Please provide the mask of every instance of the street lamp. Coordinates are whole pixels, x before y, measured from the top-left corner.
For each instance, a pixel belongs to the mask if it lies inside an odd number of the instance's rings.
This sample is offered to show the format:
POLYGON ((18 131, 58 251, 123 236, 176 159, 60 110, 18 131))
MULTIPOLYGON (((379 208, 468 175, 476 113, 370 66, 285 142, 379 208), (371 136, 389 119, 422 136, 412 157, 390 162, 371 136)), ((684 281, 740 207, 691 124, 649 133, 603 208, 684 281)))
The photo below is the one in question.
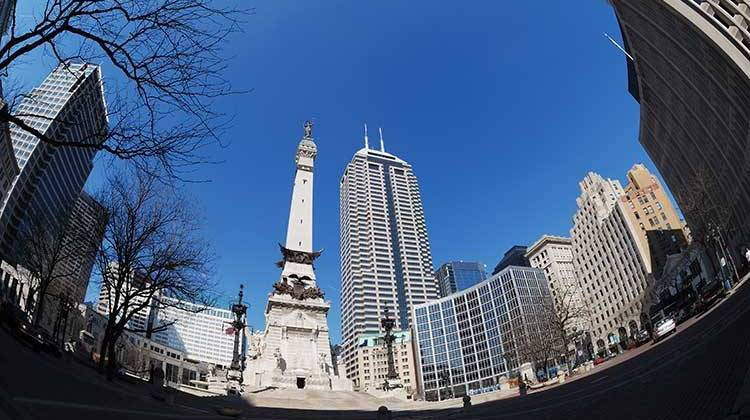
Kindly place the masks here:
POLYGON ((242 373, 245 367, 245 356, 240 354, 240 333, 244 340, 245 318, 247 310, 247 306, 242 303, 244 286, 240 284, 240 289, 238 295, 238 302, 231 306, 231 310, 235 318, 231 324, 234 334, 233 359, 227 372, 227 393, 230 395, 240 393, 243 382, 242 373))
POLYGON ((395 369, 393 353, 393 342, 395 338, 392 333, 392 331, 395 325, 395 319, 390 317, 388 309, 386 308, 384 313, 384 317, 381 321, 381 325, 385 332, 384 339, 387 349, 387 355, 388 371, 384 385, 384 390, 388 390, 400 387, 402 386, 399 380, 398 374, 396 373, 395 369))

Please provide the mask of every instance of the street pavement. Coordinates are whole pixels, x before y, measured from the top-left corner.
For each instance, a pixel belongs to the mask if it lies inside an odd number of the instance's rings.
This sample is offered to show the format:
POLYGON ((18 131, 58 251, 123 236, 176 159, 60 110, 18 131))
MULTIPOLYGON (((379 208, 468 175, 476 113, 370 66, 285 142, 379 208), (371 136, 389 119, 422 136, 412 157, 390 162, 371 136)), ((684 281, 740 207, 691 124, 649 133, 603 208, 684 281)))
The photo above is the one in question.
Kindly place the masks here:
MULTIPOLYGON (((414 405, 421 410, 394 411, 393 418, 402 419, 444 418, 517 419, 731 419, 750 418, 750 379, 747 374, 750 363, 750 286, 745 283, 709 312, 681 324, 677 333, 655 345, 649 343, 596 367, 592 372, 572 378, 564 384, 533 392, 524 397, 505 398, 473 405, 468 409, 446 407, 458 401, 434 404, 435 410, 422 410, 424 403, 414 405)), ((247 400, 224 397, 203 398, 179 393, 173 406, 153 399, 145 385, 117 381, 109 382, 91 368, 74 361, 67 362, 42 353, 34 353, 14 340, 4 330, 0 332, 0 419, 94 419, 169 418, 196 419, 225 418, 217 414, 217 408, 231 406, 241 409, 245 419, 278 418, 332 419, 377 418, 372 410, 343 411, 339 410, 299 410, 252 406, 247 400)))

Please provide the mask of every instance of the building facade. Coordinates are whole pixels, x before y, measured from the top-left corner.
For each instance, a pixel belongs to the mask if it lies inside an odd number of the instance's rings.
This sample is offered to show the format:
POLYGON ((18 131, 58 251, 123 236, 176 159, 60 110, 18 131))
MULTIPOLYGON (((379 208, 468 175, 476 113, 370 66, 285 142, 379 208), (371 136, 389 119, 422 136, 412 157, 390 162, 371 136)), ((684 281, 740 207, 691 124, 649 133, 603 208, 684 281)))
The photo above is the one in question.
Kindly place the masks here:
MULTIPOLYGON (((123 305, 121 301, 116 302, 116 300, 121 299, 124 294, 132 295, 131 306, 142 305, 144 307, 132 315, 126 326, 130 330, 137 331, 145 335, 149 328, 153 326, 152 308, 156 304, 152 299, 139 295, 133 296, 135 291, 142 286, 136 283, 147 281, 143 277, 135 275, 128 279, 122 287, 127 290, 132 287, 132 291, 122 293, 119 298, 114 288, 110 288, 110 282, 102 282, 96 305, 96 311, 103 316, 108 316, 115 306, 123 305)), ((109 268, 114 272, 117 268, 109 268)), ((154 316, 157 313, 153 312, 154 316)))
POLYGON ((644 306, 649 307, 652 281, 643 258, 647 253, 639 240, 640 228, 635 226, 628 214, 630 210, 620 198, 625 194, 618 180, 605 179, 598 174, 591 172, 579 183, 581 194, 576 200, 578 208, 573 218, 573 227, 570 232, 574 266, 584 303, 590 310, 591 331, 592 341, 596 346, 595 351, 600 353, 616 349, 619 343, 623 343, 642 327, 641 316, 644 306))
POLYGON ((70 237, 65 239, 65 243, 73 249, 69 257, 62 260, 59 269, 65 275, 53 284, 53 292, 59 294, 65 294, 73 305, 83 303, 89 283, 98 247, 102 240, 107 219, 106 210, 92 197, 83 190, 75 203, 67 223, 66 235, 70 237))
MULTIPOLYGON (((355 377, 358 382, 353 383, 355 389, 366 392, 370 392, 382 389, 388 372, 388 361, 386 345, 382 334, 376 333, 360 335, 355 350, 356 365, 361 371, 355 377)), ((394 367, 407 394, 412 396, 416 391, 416 381, 414 355, 410 331, 394 331, 393 351, 394 355, 394 367)))
POLYGON ((536 268, 510 266, 475 286, 440 299, 415 306, 412 312, 415 320, 413 329, 416 340, 417 379, 421 396, 426 400, 435 401, 501 389, 511 373, 518 370, 521 364, 528 361, 522 349, 522 338, 533 336, 550 337, 548 326, 540 321, 542 310, 551 297, 544 273, 536 268))
POLYGON ((504 269, 509 266, 518 266, 529 267, 531 266, 526 256, 527 247, 523 245, 515 245, 505 252, 503 257, 494 268, 492 274, 495 275, 504 269))
POLYGON ((461 290, 468 288, 485 280, 487 277, 484 264, 476 262, 455 261, 442 264, 435 272, 435 277, 439 285, 441 298, 461 290))
POLYGON ((360 335, 381 332, 380 320, 386 310, 394 315, 397 330, 408 330, 410 323, 409 315, 413 306, 439 297, 438 286, 433 273, 432 259, 422 202, 417 179, 410 164, 385 150, 369 149, 368 139, 365 135, 365 147, 357 151, 345 170, 340 183, 341 310, 343 357, 348 377, 354 381, 365 382, 355 377, 363 370, 356 364, 355 349, 360 335))
MULTIPOLYGON (((8 123, 0 123, 0 210, 4 206, 16 177, 19 172, 19 168, 15 156, 8 123)), ((0 110, 9 106, 0 98, 0 110)))
MULTIPOLYGON (((159 297, 147 302, 143 309, 135 313, 127 326, 138 339, 152 341, 155 346, 169 347, 174 352, 178 352, 188 359, 196 363, 201 362, 226 368, 232 361, 235 330, 229 328, 234 318, 230 310, 196 304, 165 297, 159 297)), ((104 318, 110 315, 110 296, 113 296, 103 284, 95 310, 104 318)), ((134 304, 141 304, 146 300, 141 297, 134 297, 134 304)))
POLYGON ((704 232, 708 221, 723 224, 728 221, 724 234, 729 250, 739 260, 744 252, 743 246, 750 242, 750 109, 746 104, 750 103, 750 35, 746 2, 737 0, 706 1, 690 0, 612 0, 612 4, 619 22, 626 50, 631 58, 626 59, 630 94, 640 103, 640 141, 671 190, 694 235, 704 232), (692 206, 690 197, 695 195, 697 189, 702 190, 711 206, 692 206))
POLYGON ((567 334, 574 336, 589 330, 588 309, 584 303, 579 282, 576 276, 573 258, 573 248, 571 238, 548 235, 544 235, 528 248, 526 256, 532 266, 543 271, 548 282, 555 309, 566 317, 572 315, 566 326, 567 334))
POLYGON ((233 348, 236 333, 240 333, 230 328, 235 316, 230 310, 193 304, 166 298, 161 298, 163 303, 156 312, 154 319, 154 327, 156 331, 151 338, 155 342, 179 351, 190 360, 228 367, 233 359, 233 348))
MULTIPOLYGON (((11 136, 15 154, 20 170, 0 211, 0 256, 17 263, 17 251, 22 231, 33 222, 42 222, 50 226, 58 225, 66 222, 93 167, 94 148, 55 146, 42 142, 32 134, 11 124, 11 136)), ((87 64, 60 64, 44 81, 41 85, 30 92, 15 110, 27 124, 53 140, 97 144, 105 140, 108 121, 100 67, 87 64)))
POLYGON ((639 227, 637 238, 646 252, 643 259, 648 272, 657 276, 661 274, 668 256, 679 253, 687 244, 687 238, 683 229, 682 223, 666 192, 657 178, 642 164, 635 164, 627 173, 628 184, 624 187, 624 193, 619 199, 626 204, 627 214, 633 223, 639 227))

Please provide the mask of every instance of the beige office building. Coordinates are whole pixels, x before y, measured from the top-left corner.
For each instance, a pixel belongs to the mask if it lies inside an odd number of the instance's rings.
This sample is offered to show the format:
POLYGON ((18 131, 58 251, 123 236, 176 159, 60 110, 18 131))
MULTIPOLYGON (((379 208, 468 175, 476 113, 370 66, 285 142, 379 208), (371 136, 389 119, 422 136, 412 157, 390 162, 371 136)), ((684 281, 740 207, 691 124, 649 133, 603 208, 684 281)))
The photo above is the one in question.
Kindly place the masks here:
POLYGON ((573 259, 573 246, 570 238, 550 235, 544 235, 527 249, 526 257, 529 261, 532 267, 542 269, 547 279, 555 308, 560 313, 574 314, 566 326, 568 335, 573 335, 578 332, 587 331, 590 327, 589 322, 585 314, 587 310, 584 304, 579 283, 576 277, 573 259))
MULTIPOLYGON (((382 389, 388 372, 388 359, 386 346, 382 334, 375 333, 360 335, 354 353, 355 365, 358 370, 353 377, 354 386, 355 390, 374 393, 382 389)), ((403 385, 407 395, 413 395, 416 391, 416 384, 415 367, 413 347, 411 341, 411 333, 407 331, 394 331, 393 334, 395 339, 393 343, 394 367, 403 385)))
POLYGON ((575 273, 579 282, 584 303, 590 307, 591 333, 596 352, 603 353, 608 350, 616 350, 619 344, 641 328, 641 314, 644 300, 649 292, 651 277, 643 260, 646 251, 639 239, 640 229, 631 219, 627 205, 621 199, 625 194, 619 181, 604 178, 590 171, 580 184, 581 194, 577 199, 578 209, 573 217, 574 224, 571 230, 571 241, 575 273))
POLYGON ((660 276, 668 256, 680 252, 681 248, 685 246, 687 241, 682 222, 660 182, 643 164, 635 164, 627 173, 628 183, 624 189, 624 195, 619 198, 626 206, 628 216, 635 225, 639 227, 637 238, 645 252, 643 258, 647 272, 652 273, 658 278, 660 276))

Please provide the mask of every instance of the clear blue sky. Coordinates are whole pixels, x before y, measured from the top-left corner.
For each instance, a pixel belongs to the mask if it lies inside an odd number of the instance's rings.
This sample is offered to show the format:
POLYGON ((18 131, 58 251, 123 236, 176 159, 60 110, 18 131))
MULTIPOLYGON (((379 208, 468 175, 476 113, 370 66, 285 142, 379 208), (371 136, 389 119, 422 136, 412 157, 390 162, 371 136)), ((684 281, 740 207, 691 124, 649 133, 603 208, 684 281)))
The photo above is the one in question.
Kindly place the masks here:
MULTIPOLYGON (((340 340, 338 183, 344 167, 362 144, 362 123, 383 127, 387 149, 411 163, 419 179, 435 265, 457 259, 482 261, 491 270, 507 248, 515 244, 529 244, 543 234, 568 235, 580 181, 589 169, 621 181, 632 164, 642 161, 655 170, 638 141, 638 105, 627 93, 625 57, 602 36, 605 31, 621 39, 612 10, 604 0, 579 1, 574 8, 564 1, 518 2, 348 1, 313 2, 269 0, 241 3, 257 8, 241 33, 226 46, 232 56, 227 76, 237 89, 254 89, 251 94, 223 99, 222 109, 237 116, 235 126, 227 134, 228 148, 212 151, 213 157, 225 163, 201 167, 196 176, 210 178, 211 183, 186 186, 205 211, 206 233, 219 256, 217 278, 226 299, 234 296, 240 283, 247 285, 250 324, 262 329, 266 297, 280 273, 274 264, 280 257, 276 243, 284 241, 294 172, 293 158, 305 118, 315 118, 314 135, 320 152, 316 163, 314 247, 325 250, 317 265, 318 282, 333 304, 328 320, 334 341, 340 340)), ((20 77, 25 84, 38 83, 49 68, 40 69, 35 61, 20 77)), ((96 185, 102 171, 96 169, 88 184, 96 185)))

